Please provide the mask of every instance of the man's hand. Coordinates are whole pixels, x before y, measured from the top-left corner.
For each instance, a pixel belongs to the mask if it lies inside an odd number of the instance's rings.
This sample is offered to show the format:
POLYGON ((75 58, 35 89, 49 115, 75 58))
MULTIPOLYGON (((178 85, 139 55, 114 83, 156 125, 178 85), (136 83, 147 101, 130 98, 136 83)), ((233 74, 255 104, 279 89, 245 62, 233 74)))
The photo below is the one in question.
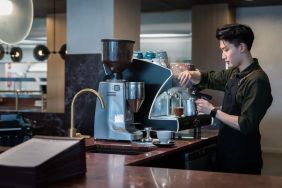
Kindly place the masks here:
POLYGON ((211 112, 211 110, 215 108, 213 105, 206 100, 203 99, 199 99, 195 101, 195 102, 197 106, 197 111, 201 113, 208 114, 208 116, 211 112))
POLYGON ((189 82, 189 81, 191 78, 191 76, 190 71, 186 70, 188 71, 184 71, 180 73, 178 77, 180 85, 183 87, 187 86, 189 82))
POLYGON ((186 87, 191 79, 192 84, 198 84, 200 82, 201 78, 201 73, 198 71, 190 71, 186 70, 186 71, 181 72, 178 77, 180 85, 183 87, 186 87))

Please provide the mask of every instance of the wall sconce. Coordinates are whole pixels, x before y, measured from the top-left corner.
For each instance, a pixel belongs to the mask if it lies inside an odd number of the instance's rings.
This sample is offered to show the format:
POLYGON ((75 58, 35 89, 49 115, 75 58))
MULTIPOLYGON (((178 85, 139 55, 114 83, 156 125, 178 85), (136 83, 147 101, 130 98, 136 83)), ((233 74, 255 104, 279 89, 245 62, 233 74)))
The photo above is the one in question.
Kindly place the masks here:
POLYGON ((12 47, 10 53, 11 60, 14 62, 20 62, 22 60, 23 54, 22 49, 19 47, 12 47))
POLYGON ((0 60, 2 60, 4 58, 5 52, 4 48, 0 43, 0 60))
POLYGON ((67 45, 65 44, 63 44, 60 49, 58 53, 60 54, 61 58, 65 60, 65 59, 67 52, 67 45))
POLYGON ((33 12, 34 14, 33 5, 33 1, 31 0, 0 0, 1 7, 0 10, 0 15, 1 13, 0 20, 0 43, 12 44, 16 44, 20 42, 26 38, 29 33, 30 32, 33 20, 33 12))
POLYGON ((46 46, 42 45, 38 45, 34 48, 33 53, 33 55, 36 60, 41 61, 47 60, 50 54, 50 52, 48 48, 46 46))
POLYGON ((56 2, 57 1, 53 0, 53 24, 54 22, 53 29, 54 29, 53 33, 54 37, 53 46, 53 51, 50 51, 47 46, 42 45, 38 45, 34 48, 33 53, 34 58, 39 61, 43 61, 48 59, 48 58, 51 53, 54 54, 60 54, 60 57, 64 60, 67 52, 67 48, 66 44, 63 44, 58 52, 57 50, 56 52, 56 23, 55 25, 56 19, 56 2))
POLYGON ((22 60, 23 56, 23 52, 21 48, 19 47, 12 47, 9 53, 8 49, 8 45, 7 48, 6 53, 4 48, 0 43, 0 60, 2 60, 3 59, 5 54, 9 54, 12 61, 15 62, 20 62, 22 60))
POLYGON ((63 44, 58 52, 56 51, 54 51, 50 52, 50 51, 46 46, 42 45, 38 45, 34 48, 33 53, 34 58, 39 61, 43 61, 48 59, 48 58, 51 53, 54 54, 60 54, 61 58, 65 60, 66 52, 67 54, 66 47, 67 49, 66 44, 63 44))

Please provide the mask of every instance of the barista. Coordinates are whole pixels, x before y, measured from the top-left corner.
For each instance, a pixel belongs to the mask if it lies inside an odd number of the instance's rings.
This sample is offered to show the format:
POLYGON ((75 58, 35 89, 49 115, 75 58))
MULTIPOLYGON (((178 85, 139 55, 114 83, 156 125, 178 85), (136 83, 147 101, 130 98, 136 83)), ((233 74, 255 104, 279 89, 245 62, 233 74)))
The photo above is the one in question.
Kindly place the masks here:
POLYGON ((206 114, 210 114, 213 117, 218 119, 220 123, 219 128, 218 143, 217 160, 218 170, 223 172, 255 174, 261 174, 261 170, 263 162, 261 149, 259 125, 267 110, 270 106, 272 102, 271 88, 268 77, 259 64, 257 59, 253 58, 250 52, 254 38, 253 32, 249 26, 238 24, 229 24, 217 29, 216 33, 216 37, 219 41, 220 47, 222 51, 222 59, 230 66, 228 70, 204 72, 196 71, 183 71, 178 77, 181 85, 186 86, 190 80, 194 85, 198 84, 200 88, 205 88, 223 91, 225 92, 222 109, 216 109, 212 104, 205 100, 201 99, 196 101, 198 111, 206 114))

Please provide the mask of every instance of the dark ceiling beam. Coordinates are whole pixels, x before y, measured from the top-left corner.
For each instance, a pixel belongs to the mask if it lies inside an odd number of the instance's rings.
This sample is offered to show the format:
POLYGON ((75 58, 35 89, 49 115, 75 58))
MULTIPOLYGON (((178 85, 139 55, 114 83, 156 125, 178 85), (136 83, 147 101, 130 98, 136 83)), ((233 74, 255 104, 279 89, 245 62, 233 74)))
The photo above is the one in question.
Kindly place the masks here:
POLYGON ((191 9, 192 5, 203 4, 211 4, 226 3, 230 5, 230 6, 239 7, 246 7, 265 6, 278 5, 282 5, 282 0, 255 0, 251 1, 241 0, 141 0, 141 12, 154 12, 169 11, 187 9, 191 9), (165 3, 172 5, 170 6, 161 6, 162 2, 167 2, 165 3))
MULTIPOLYGON (((192 5, 197 4, 208 4, 223 3, 227 3, 231 5, 231 6, 240 7, 261 6, 278 5, 282 5, 282 0, 256 0, 249 2, 251 1, 241 0, 141 0, 141 12, 155 12, 170 11, 187 9, 191 9, 192 5)), ((53 0, 33 0, 34 6, 34 13, 35 17, 46 17, 47 14, 52 14, 53 12, 53 0)), ((56 4, 56 12, 59 13, 65 13, 66 11, 66 6, 67 0, 55 0, 56 4)))
MULTIPOLYGON (((34 16, 37 17, 46 17, 47 14, 53 14, 54 10, 54 0, 33 0, 34 8, 34 16)), ((56 13, 65 13, 66 11, 66 1, 68 0, 55 0, 56 6, 56 13)))

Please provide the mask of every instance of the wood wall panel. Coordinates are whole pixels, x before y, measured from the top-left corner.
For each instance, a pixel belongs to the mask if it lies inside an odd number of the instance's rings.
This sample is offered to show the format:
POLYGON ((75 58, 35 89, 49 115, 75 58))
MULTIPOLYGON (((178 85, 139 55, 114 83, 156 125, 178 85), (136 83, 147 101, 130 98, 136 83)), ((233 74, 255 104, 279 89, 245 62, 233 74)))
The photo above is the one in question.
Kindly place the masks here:
POLYGON ((140 29, 141 19, 140 21, 141 13, 141 1, 139 0, 133 0, 135 1, 129 0, 117 0, 119 1, 114 1, 114 38, 131 40, 135 41, 134 50, 140 50, 140 29))
MULTIPOLYGON (((228 4, 210 4, 206 5, 196 5, 192 7, 192 63, 199 69, 203 71, 214 70, 221 70, 225 68, 225 64, 222 60, 221 55, 221 51, 219 47, 219 42, 215 36, 217 28, 222 26, 222 25, 235 22, 235 12, 234 8, 228 6, 228 4)), ((211 91, 207 91, 207 93, 212 95, 214 99, 212 101, 214 104, 219 105, 221 104, 223 94, 218 92, 211 91)))
MULTIPOLYGON (((49 112, 64 113, 65 104, 64 100, 65 95, 64 91, 65 83, 65 61, 61 58, 59 54, 50 54, 48 59, 47 72, 47 111, 49 112)), ((54 34, 54 15, 47 15, 47 45, 50 51, 59 51, 62 45, 66 43, 66 14, 56 14, 55 18, 55 36, 54 34), (54 42, 55 44, 55 50, 54 47, 54 42), (56 37, 54 41, 54 36, 56 37)))

